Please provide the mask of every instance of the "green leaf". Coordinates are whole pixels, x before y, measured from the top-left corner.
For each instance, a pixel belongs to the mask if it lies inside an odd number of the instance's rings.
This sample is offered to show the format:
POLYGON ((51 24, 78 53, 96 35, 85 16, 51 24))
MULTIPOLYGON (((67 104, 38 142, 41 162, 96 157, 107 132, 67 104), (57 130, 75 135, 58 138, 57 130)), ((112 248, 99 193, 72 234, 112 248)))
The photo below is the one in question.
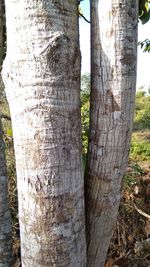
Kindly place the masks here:
POLYGON ((150 18, 150 10, 148 13, 144 13, 142 14, 144 15, 140 16, 140 21, 141 19, 142 24, 144 24, 148 22, 150 18))
POLYGON ((147 11, 148 13, 149 11, 149 3, 147 2, 145 3, 145 7, 147 11))
POLYGON ((150 18, 150 0, 139 0, 139 19, 141 20, 142 24, 144 24, 148 22, 150 18))
POLYGON ((9 137, 13 137, 13 133, 12 128, 8 128, 6 132, 6 133, 9 137))
POLYGON ((150 40, 148 39, 146 39, 143 41, 138 42, 138 44, 141 48, 142 50, 143 48, 143 52, 150 52, 150 40))

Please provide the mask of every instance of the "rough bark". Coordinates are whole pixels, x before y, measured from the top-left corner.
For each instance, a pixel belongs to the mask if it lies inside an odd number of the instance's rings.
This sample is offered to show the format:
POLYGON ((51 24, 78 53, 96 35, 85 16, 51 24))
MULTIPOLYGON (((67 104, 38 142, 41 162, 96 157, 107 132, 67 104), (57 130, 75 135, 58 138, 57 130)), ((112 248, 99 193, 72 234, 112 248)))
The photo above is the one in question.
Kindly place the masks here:
POLYGON ((49 1, 45 0, 30 0, 22 1, 6 0, 7 49, 7 54, 3 69, 3 75, 12 118, 16 162, 19 208, 19 216, 21 240, 22 267, 48 267, 52 266, 63 267, 85 266, 85 229, 83 175, 81 153, 80 98, 79 93, 80 79, 80 61, 77 4, 76 0, 49 1))
POLYGON ((88 154, 88 159, 86 169, 85 183, 87 242, 87 267, 102 267, 104 263, 118 209, 120 194, 121 180, 127 165, 128 155, 132 130, 133 113, 136 83, 137 35, 138 1, 132 0, 108 0, 104 3, 99 0, 91 1, 91 73, 91 97, 90 130, 88 154))
POLYGON ((3 44, 3 0, 0 0, 0 71, 1 69, 2 62, 2 58, 3 44))
MULTIPOLYGON (((8 183, 6 167, 5 148, 4 142, 3 139, 3 134, 1 120, 1 116, 0 118, 0 267, 11 267, 13 266, 13 262, 12 241, 12 237, 11 233, 12 233, 11 217, 9 208, 8 187, 8 183)), ((0 0, 0 70, 1 68, 2 59, 3 53, 2 55, 3 41, 3 26, 2 28, 3 22, 3 2, 4 1, 0 0)), ((1 73, 0 75, 0 80, 1 78, 1 73)))

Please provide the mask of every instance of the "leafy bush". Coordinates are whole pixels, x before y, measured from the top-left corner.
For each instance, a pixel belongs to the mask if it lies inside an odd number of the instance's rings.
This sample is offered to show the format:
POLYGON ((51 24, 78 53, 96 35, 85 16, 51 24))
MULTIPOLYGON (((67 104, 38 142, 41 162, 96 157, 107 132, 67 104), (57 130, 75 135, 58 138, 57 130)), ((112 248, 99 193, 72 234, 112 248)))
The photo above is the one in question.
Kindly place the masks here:
POLYGON ((134 126, 134 130, 141 130, 146 129, 150 130, 150 95, 145 95, 147 94, 143 91, 141 90, 137 92, 136 97, 135 109, 134 126))
POLYGON ((150 159, 150 142, 145 140, 141 141, 132 139, 132 141, 130 151, 130 157, 132 160, 149 161, 150 159))

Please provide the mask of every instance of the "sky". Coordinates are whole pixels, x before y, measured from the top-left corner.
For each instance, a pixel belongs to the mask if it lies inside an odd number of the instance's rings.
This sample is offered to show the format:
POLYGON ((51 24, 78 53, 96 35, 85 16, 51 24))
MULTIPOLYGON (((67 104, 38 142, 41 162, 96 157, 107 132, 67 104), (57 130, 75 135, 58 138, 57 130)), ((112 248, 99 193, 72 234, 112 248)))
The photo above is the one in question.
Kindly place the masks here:
MULTIPOLYGON (((81 68, 82 74, 88 72, 90 72, 90 24, 86 22, 81 18, 80 19, 80 45, 82 57, 82 70, 81 68)), ((147 90, 150 86, 150 52, 145 53, 140 49, 142 48, 138 47, 138 54, 137 75, 137 88, 139 88, 144 85, 144 89, 147 90)), ((146 39, 150 39, 150 22, 147 23, 143 25, 139 22, 138 29, 138 41, 142 41, 146 39)), ((85 0, 80 3, 80 5, 82 10, 85 17, 90 20, 89 1, 90 0, 85 0)))

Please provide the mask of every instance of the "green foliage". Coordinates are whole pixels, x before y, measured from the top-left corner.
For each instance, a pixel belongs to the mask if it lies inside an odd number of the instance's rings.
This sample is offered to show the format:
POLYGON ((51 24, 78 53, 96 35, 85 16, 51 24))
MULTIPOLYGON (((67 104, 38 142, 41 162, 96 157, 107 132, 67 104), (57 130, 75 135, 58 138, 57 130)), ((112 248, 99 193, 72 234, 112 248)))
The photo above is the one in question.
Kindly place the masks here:
POLYGON ((129 186, 135 185, 136 184, 136 180, 133 173, 131 172, 132 173, 129 172, 125 174, 124 177, 123 181, 124 183, 124 187, 129 186))
POLYGON ((143 170, 140 166, 140 165, 136 163, 132 163, 131 166, 132 170, 135 176, 136 175, 144 175, 145 172, 143 170))
POLYGON ((141 48, 142 50, 143 48, 143 52, 150 52, 150 40, 148 39, 146 39, 143 41, 138 42, 138 44, 141 48))
POLYGON ((134 137, 134 136, 133 134, 132 141, 130 151, 130 158, 131 160, 146 161, 150 161, 150 141, 148 140, 140 140, 140 141, 134 137))
POLYGON ((82 139, 83 151, 83 155, 86 155, 87 151, 88 142, 89 126, 89 117, 90 101, 89 102, 90 96, 90 75, 88 74, 84 74, 81 78, 81 109, 82 127, 82 139))
POLYGON ((145 95, 147 94, 143 91, 141 90, 137 92, 136 97, 135 111, 134 126, 134 130, 141 130, 146 129, 150 130, 150 95, 145 95))
POLYGON ((149 7, 150 0, 139 0, 139 19, 141 20, 142 24, 144 24, 148 22, 150 18, 150 5, 149 7))
MULTIPOLYGON (((140 19, 142 24, 144 24, 148 22, 150 18, 150 0, 139 0, 139 19, 140 19)), ((150 40, 148 39, 146 39, 143 41, 138 42, 138 44, 141 48, 142 50, 143 48, 143 52, 150 52, 150 40)))
MULTIPOLYGON (((5 92, 4 91, 4 87, 2 82, 0 79, 0 114, 3 114, 9 117, 10 117, 10 113, 8 104, 6 98, 5 92)), ((7 148, 7 142, 8 140, 6 139, 12 139, 12 128, 11 123, 8 119, 4 118, 2 119, 2 123, 4 134, 4 140, 7 148)))
POLYGON ((13 132, 11 127, 7 129, 6 132, 7 136, 12 138, 13 136, 13 132))
POLYGON ((144 170, 142 169, 138 163, 136 163, 132 162, 131 164, 130 162, 128 169, 123 178, 124 187, 128 186, 130 187, 137 184, 137 177, 141 176, 145 174, 144 170))

